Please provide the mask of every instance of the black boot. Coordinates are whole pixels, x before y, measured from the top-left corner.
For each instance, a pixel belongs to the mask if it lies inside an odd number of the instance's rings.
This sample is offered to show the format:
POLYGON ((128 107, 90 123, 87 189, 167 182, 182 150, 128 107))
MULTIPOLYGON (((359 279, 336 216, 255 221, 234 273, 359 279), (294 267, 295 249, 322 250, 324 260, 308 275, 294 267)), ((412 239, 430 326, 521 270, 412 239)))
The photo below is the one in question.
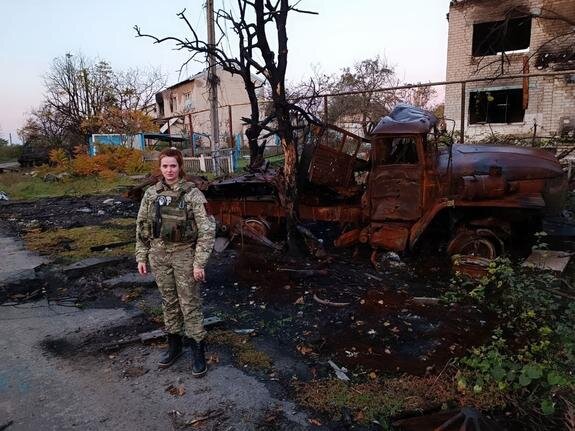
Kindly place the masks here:
POLYGON ((201 377, 205 375, 207 371, 207 366, 205 358, 205 343, 203 340, 197 343, 194 339, 190 339, 192 367, 192 375, 197 378, 201 377))
POLYGON ((178 334, 167 334, 168 348, 165 352, 162 353, 158 366, 160 368, 167 368, 173 364, 182 354, 182 337, 178 334))

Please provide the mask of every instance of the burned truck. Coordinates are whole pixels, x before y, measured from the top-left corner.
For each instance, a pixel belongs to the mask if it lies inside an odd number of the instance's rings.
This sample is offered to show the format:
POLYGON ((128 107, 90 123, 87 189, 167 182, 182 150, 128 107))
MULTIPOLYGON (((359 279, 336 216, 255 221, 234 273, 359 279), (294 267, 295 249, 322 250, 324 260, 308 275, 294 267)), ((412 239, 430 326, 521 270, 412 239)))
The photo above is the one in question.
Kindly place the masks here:
MULTIPOLYGON (((455 144, 438 131, 436 118, 431 113, 402 103, 378 123, 368 138, 363 138, 333 126, 322 127, 304 148, 300 157, 300 195, 297 207, 299 220, 337 222, 342 230, 334 245, 344 247, 360 243, 369 245, 375 250, 390 250, 402 253, 413 249, 431 226, 444 228, 448 254, 474 255, 490 259, 505 252, 507 244, 516 235, 524 236, 527 230, 535 230, 544 215, 560 211, 567 192, 567 178, 554 155, 544 150, 511 146, 455 144)), ((223 231, 233 235, 242 234, 265 242, 271 228, 285 218, 285 212, 280 203, 276 172, 271 171, 212 182, 206 191, 210 209, 223 231)))

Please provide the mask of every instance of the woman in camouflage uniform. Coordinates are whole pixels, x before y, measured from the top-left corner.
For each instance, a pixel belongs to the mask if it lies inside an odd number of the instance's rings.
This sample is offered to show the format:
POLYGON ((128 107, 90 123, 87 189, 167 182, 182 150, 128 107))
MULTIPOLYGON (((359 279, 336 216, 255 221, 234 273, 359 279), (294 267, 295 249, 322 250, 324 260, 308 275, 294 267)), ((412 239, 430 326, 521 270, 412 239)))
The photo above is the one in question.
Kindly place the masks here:
POLYGON ((139 274, 148 273, 148 260, 162 296, 164 321, 168 335, 168 350, 163 353, 158 366, 164 368, 171 366, 182 354, 182 333, 189 337, 192 351, 192 374, 197 377, 203 376, 206 372, 204 339, 206 334, 203 325, 203 318, 199 282, 205 281, 205 267, 213 247, 215 236, 215 222, 212 216, 208 215, 205 208, 206 200, 201 191, 192 183, 184 181, 183 156, 176 148, 162 150, 159 160, 162 179, 145 191, 137 217, 136 242, 136 256, 139 274))

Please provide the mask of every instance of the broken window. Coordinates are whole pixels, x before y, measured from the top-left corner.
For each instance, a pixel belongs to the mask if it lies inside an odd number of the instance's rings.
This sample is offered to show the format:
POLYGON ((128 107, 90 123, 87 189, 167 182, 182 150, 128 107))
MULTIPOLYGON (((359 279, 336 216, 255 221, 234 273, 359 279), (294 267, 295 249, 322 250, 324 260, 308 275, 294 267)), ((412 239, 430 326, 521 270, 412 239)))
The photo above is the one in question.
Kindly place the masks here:
POLYGON ((523 106, 523 92, 522 88, 514 88, 510 89, 481 91, 474 91, 470 93, 469 104, 469 124, 488 123, 504 123, 523 122, 525 110, 523 106))
POLYGON ((175 96, 171 96, 170 99, 170 111, 174 113, 177 108, 177 97, 175 96))
POLYGON ((398 164, 417 164, 418 160, 416 140, 414 137, 395 137, 393 138, 385 138, 381 144, 376 145, 376 163, 381 165, 398 164))
POLYGON ((530 45, 531 29, 531 16, 523 17, 506 20, 473 24, 473 31, 472 54, 475 57, 493 55, 503 52, 515 51, 528 49, 530 45))
POLYGON ((164 100, 161 93, 157 93, 155 96, 156 103, 159 109, 159 116, 160 118, 164 116, 165 115, 164 110, 164 100))

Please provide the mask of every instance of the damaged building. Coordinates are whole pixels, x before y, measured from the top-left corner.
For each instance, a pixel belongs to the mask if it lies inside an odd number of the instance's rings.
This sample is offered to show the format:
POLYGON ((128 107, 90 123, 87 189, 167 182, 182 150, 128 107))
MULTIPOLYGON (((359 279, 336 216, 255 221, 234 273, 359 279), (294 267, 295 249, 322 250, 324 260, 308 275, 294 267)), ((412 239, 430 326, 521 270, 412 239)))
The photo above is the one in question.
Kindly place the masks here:
POLYGON ((568 71, 575 69, 575 2, 571 0, 451 0, 448 14, 449 28, 447 64, 447 81, 453 81, 486 77, 485 81, 468 83, 463 87, 457 84, 448 85, 446 89, 445 106, 445 117, 455 120, 455 130, 460 130, 462 118, 466 137, 477 140, 491 133, 546 137, 560 135, 572 136, 575 131, 575 72, 548 77, 537 77, 493 80, 492 78, 522 74, 568 71), (462 116, 462 91, 465 91, 465 112, 462 116))
MULTIPOLYGON (((153 115, 160 123, 160 132, 187 137, 191 132, 195 133, 194 139, 202 146, 209 146, 211 129, 209 91, 207 69, 195 75, 175 84, 156 94, 156 103, 153 115)), ((218 80, 218 89, 220 142, 229 142, 230 135, 244 137, 244 125, 241 118, 250 116, 251 111, 243 80, 239 75, 233 75, 218 66, 217 70, 218 80)), ((259 78, 253 77, 254 82, 259 86, 264 82, 259 78)))

